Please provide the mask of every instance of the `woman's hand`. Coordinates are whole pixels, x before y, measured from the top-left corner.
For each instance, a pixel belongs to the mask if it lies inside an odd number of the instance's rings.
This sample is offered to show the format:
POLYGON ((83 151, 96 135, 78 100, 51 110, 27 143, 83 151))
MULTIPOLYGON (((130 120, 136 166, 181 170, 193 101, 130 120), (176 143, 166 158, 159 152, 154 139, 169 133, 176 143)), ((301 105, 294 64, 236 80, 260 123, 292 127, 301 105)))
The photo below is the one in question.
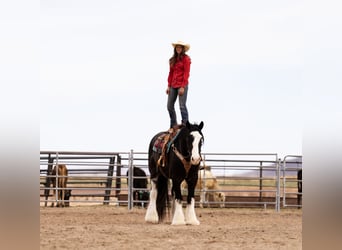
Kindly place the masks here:
POLYGON ((178 91, 179 96, 182 96, 184 93, 184 88, 182 87, 180 87, 178 91))
POLYGON ((166 94, 168 95, 170 91, 170 87, 169 86, 166 90, 166 94))

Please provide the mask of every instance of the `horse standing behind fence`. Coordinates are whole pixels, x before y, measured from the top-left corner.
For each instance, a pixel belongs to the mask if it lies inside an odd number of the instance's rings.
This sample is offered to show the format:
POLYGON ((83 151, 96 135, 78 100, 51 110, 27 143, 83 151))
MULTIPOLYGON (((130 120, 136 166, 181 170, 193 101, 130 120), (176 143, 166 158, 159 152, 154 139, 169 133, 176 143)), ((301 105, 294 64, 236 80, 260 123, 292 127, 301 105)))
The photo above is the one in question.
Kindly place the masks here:
POLYGON ((298 169, 297 176, 297 186, 298 190, 297 199, 297 204, 300 206, 297 208, 300 208, 302 204, 302 169, 300 169, 299 171, 298 169))
POLYGON ((200 223, 197 218, 195 212, 195 201, 194 194, 195 188, 198 178, 198 171, 201 160, 201 148, 203 140, 203 135, 201 131, 203 127, 203 121, 198 125, 187 122, 185 126, 179 129, 176 135, 171 140, 169 144, 169 149, 166 153, 165 161, 163 166, 158 165, 158 161, 162 152, 156 150, 155 146, 159 139, 167 133, 161 132, 154 136, 150 142, 148 154, 148 161, 151 178, 151 183, 150 200, 145 217, 145 221, 155 223, 161 222, 165 216, 166 207, 169 203, 168 192, 168 179, 172 179, 172 194, 174 211, 171 225, 182 225, 186 224, 199 225, 200 223), (184 179, 187 183, 188 189, 187 203, 185 217, 182 208, 181 184, 184 179))
MULTIPOLYGON (((57 190, 57 199, 58 199, 57 203, 57 207, 65 207, 65 205, 66 205, 64 201, 67 195, 67 199, 69 200, 70 195, 71 191, 70 190, 66 190, 68 177, 68 170, 66 166, 66 165, 61 164, 57 166, 54 166, 52 173, 51 181, 54 188, 53 190, 54 192, 54 196, 56 196, 56 188, 57 190), (57 189, 56 187, 57 184, 57 189)), ((54 206, 54 202, 52 202, 51 206, 53 207, 54 206)), ((69 205, 69 202, 66 203, 69 205)))
MULTIPOLYGON (((196 189, 201 191, 200 194, 200 200, 199 205, 202 209, 203 208, 203 204, 208 202, 209 201, 210 201, 209 197, 211 196, 213 197, 213 201, 219 203, 219 206, 222 208, 226 205, 224 204, 225 200, 225 193, 220 191, 219 192, 220 188, 216 178, 208 166, 204 166, 204 168, 200 170, 199 171, 199 177, 197 182, 196 189)), ((182 182, 182 188, 186 188, 186 183, 182 182)), ((208 207, 210 207, 210 203, 208 203, 208 207)))
MULTIPOLYGON (((144 170, 138 167, 134 166, 133 169, 133 189, 134 187, 133 194, 133 198, 134 200, 138 200, 141 202, 134 202, 134 205, 138 205, 137 206, 141 205, 141 207, 145 207, 149 197, 149 194, 147 190, 146 192, 148 182, 147 179, 146 174, 144 170)), ((129 173, 129 169, 126 174, 128 177, 129 173)))

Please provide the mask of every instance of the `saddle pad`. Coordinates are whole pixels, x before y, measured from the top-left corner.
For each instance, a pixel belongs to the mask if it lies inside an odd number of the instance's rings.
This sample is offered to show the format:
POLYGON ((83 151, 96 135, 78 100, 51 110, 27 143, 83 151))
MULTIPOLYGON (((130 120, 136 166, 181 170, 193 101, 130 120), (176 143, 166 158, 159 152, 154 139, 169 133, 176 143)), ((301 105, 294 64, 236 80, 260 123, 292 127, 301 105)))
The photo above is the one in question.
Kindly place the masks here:
POLYGON ((160 135, 154 143, 153 147, 153 151, 157 153, 162 153, 162 149, 164 144, 164 138, 165 140, 166 133, 165 133, 161 135, 160 135))
POLYGON ((164 140, 166 139, 165 138, 168 133, 169 132, 166 132, 159 136, 155 142, 153 146, 153 151, 157 153, 162 153, 162 149, 165 143, 168 143, 166 152, 168 153, 170 149, 172 144, 179 134, 180 133, 180 129, 179 128, 176 132, 176 136, 175 134, 168 142, 164 140))

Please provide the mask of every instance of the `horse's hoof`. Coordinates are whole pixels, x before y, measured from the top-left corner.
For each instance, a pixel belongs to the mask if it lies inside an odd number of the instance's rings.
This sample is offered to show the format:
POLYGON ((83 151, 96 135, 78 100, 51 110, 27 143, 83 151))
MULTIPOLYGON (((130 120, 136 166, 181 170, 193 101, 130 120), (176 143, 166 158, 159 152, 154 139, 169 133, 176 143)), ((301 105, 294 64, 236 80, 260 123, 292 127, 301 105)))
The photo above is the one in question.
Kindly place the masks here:
POLYGON ((145 221, 149 223, 156 224, 158 224, 158 218, 154 219, 156 218, 152 219, 149 219, 145 218, 145 221))
POLYGON ((186 222, 187 225, 200 225, 200 222, 197 220, 192 221, 186 222))
POLYGON ((172 222, 171 225, 186 225, 186 224, 183 220, 182 222, 178 221, 179 222, 172 222))
POLYGON ((148 210, 145 216, 145 221, 150 223, 157 224, 159 221, 157 213, 153 214, 155 213, 150 213, 148 210))

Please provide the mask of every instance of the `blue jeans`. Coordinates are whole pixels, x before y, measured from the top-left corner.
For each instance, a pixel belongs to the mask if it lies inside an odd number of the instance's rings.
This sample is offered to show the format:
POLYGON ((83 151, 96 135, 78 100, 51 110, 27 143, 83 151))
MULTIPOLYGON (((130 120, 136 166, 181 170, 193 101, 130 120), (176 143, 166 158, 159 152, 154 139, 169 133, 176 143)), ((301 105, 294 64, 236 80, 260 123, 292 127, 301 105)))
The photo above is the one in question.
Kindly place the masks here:
MULTIPOLYGON (((178 88, 173 88, 171 87, 168 95, 167 106, 170 118, 170 127, 172 127, 177 124, 177 120, 176 113, 174 106, 178 95, 178 88)), ((179 105, 182 118, 182 124, 185 124, 188 120, 188 111, 186 105, 188 89, 187 85, 184 89, 184 94, 181 96, 179 96, 179 105)))

